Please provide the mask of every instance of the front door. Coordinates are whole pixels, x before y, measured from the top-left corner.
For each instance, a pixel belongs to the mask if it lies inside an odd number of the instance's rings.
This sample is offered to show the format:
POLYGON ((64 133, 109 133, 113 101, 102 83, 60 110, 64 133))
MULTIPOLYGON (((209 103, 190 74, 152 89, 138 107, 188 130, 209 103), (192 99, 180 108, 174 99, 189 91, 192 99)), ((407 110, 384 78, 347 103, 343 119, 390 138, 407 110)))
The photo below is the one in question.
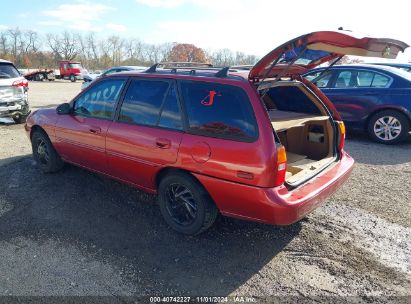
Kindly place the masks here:
POLYGON ((56 141, 55 147, 63 159, 84 167, 101 172, 107 173, 107 165, 105 153, 105 139, 109 125, 112 123, 112 119, 114 115, 116 103, 120 95, 121 90, 127 79, 114 78, 116 79, 107 79, 97 82, 76 98, 73 103, 73 113, 69 115, 60 115, 55 129, 56 141))
POLYGON ((110 126, 107 133, 106 146, 107 155, 110 175, 148 189, 155 189, 154 176, 161 168, 176 162, 179 148, 182 137, 183 124, 181 114, 181 108, 178 101, 174 82, 169 80, 137 79, 132 79, 123 100, 118 116, 110 126))

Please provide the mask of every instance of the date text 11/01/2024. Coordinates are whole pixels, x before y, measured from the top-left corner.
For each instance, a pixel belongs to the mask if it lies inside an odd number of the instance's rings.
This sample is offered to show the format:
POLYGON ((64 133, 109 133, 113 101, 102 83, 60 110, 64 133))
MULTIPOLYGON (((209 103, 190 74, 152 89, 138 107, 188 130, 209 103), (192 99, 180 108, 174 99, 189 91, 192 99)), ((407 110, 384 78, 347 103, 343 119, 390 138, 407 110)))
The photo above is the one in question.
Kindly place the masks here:
POLYGON ((256 303, 256 299, 252 297, 235 296, 229 297, 218 297, 209 296, 211 297, 203 296, 196 297, 174 296, 157 296, 159 297, 153 296, 155 297, 150 297, 150 303, 256 303))

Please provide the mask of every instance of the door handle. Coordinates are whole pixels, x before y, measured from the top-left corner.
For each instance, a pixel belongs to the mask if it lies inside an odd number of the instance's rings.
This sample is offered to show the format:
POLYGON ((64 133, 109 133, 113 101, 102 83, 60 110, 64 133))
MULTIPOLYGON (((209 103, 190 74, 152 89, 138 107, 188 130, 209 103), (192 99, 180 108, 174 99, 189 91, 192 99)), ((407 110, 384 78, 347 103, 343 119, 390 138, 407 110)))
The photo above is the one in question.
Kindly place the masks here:
POLYGON ((92 126, 90 127, 89 128, 89 132, 94 134, 101 133, 101 128, 96 126, 92 126))
POLYGON ((169 139, 161 138, 157 138, 156 141, 156 146, 162 149, 167 149, 171 147, 171 141, 169 139))

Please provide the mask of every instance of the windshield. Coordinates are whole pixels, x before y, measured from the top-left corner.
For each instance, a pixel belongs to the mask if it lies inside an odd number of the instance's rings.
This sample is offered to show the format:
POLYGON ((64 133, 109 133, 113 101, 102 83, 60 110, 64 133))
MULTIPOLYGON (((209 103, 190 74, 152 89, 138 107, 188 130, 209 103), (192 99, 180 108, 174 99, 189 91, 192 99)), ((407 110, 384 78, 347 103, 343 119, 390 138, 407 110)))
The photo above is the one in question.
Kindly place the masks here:
POLYGON ((4 64, 5 63, 0 63, 0 78, 15 78, 20 77, 20 75, 18 71, 13 65, 8 63, 4 64))
POLYGON ((72 68, 77 68, 81 69, 82 67, 80 63, 73 63, 69 64, 69 67, 72 68))

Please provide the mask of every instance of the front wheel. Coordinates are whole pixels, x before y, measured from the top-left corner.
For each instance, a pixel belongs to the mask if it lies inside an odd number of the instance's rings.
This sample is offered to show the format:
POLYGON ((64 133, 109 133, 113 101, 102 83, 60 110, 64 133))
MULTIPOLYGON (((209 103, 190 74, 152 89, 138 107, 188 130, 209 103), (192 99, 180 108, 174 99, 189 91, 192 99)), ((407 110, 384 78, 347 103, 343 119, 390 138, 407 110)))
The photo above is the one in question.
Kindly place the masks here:
POLYGON ((174 173, 163 178, 160 183, 158 191, 158 196, 161 213, 168 225, 176 231, 188 235, 197 235, 211 227, 217 217, 218 211, 214 203, 209 195, 202 186, 195 178, 188 174, 182 173, 174 173))
POLYGON ((74 75, 70 75, 70 78, 69 78, 71 82, 76 82, 76 77, 74 75))
POLYGON ((410 125, 407 117, 401 113, 397 111, 391 110, 384 110, 373 115, 370 120, 368 126, 368 132, 371 138, 380 143, 387 144, 395 144, 400 142, 405 139, 410 129, 410 125))
POLYGON ((54 148, 48 137, 44 132, 40 131, 35 131, 32 137, 32 145, 33 157, 37 164, 44 173, 50 173, 59 171, 63 167, 64 163, 54 148))

